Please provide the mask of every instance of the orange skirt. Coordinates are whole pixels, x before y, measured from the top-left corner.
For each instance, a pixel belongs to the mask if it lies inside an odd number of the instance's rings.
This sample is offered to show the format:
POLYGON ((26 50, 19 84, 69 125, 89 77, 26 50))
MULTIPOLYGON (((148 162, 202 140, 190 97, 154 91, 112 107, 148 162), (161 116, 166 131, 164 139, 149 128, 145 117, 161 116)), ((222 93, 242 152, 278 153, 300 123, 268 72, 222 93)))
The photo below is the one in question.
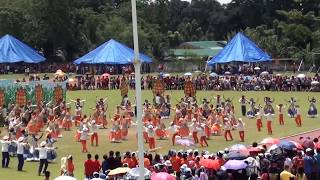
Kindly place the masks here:
POLYGON ((63 127, 68 129, 69 128, 73 127, 72 126, 72 121, 64 121, 63 123, 63 127))
POLYGON ((156 129, 156 131, 155 132, 157 137, 162 138, 167 138, 168 136, 167 132, 164 130, 160 129, 156 129))
POLYGON ((115 132, 113 131, 110 132, 110 137, 108 138, 112 141, 120 141, 122 137, 121 135, 121 131, 119 130, 115 132))
POLYGON ((179 135, 182 137, 188 137, 190 132, 188 128, 180 128, 179 131, 179 135))
POLYGON ((217 124, 216 124, 212 126, 211 131, 214 133, 220 133, 221 131, 221 129, 219 125, 217 124))
POLYGON ((123 129, 121 130, 121 134, 123 137, 127 137, 128 135, 128 129, 123 129))

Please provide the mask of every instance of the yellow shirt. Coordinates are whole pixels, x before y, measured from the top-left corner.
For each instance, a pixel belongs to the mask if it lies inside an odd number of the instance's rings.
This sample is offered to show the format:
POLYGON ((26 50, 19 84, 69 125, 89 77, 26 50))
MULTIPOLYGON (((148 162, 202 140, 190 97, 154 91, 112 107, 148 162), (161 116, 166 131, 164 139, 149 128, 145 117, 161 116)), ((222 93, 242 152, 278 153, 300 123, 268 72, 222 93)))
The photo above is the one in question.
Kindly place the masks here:
POLYGON ((285 170, 281 172, 280 175, 280 180, 290 180, 291 177, 294 177, 294 175, 289 172, 285 170))

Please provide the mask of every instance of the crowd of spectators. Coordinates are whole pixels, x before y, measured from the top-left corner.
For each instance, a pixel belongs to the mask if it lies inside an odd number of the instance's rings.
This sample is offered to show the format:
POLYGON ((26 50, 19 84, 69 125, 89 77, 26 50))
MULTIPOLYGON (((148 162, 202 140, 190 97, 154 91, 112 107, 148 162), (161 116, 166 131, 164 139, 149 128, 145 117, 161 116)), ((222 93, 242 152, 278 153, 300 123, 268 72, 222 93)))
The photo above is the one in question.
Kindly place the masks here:
MULTIPOLYGON (((203 74, 199 74, 201 75, 192 76, 191 79, 197 90, 218 90, 216 91, 225 90, 250 91, 256 90, 255 91, 263 90, 270 91, 319 91, 319 85, 320 77, 317 73, 314 77, 299 78, 295 76, 283 76, 279 74, 275 75, 266 75, 262 76, 258 75, 245 76, 241 75, 235 75, 217 76, 213 77, 203 74)), ((99 77, 101 76, 96 77, 88 75, 83 76, 76 76, 76 83, 72 83, 68 84, 75 90, 86 89, 119 89, 123 76, 117 76, 99 77)), ((183 90, 185 81, 191 78, 188 76, 180 76, 167 76, 162 78, 166 90, 183 90)), ((153 82, 160 77, 157 76, 147 75, 142 76, 141 83, 142 89, 149 90, 153 88, 153 82)), ((135 88, 135 79, 133 75, 128 76, 128 83, 130 88, 133 89, 135 88)))
MULTIPOLYGON (((265 145, 259 146, 256 142, 249 147, 250 155, 246 157, 242 156, 231 158, 230 154, 234 153, 232 147, 216 153, 209 153, 208 151, 188 150, 178 150, 180 151, 171 150, 165 155, 145 153, 144 160, 144 165, 150 172, 150 176, 146 175, 145 179, 150 179, 151 174, 162 172, 170 174, 178 180, 251 180, 259 179, 264 180, 289 180, 293 179, 302 180, 316 180, 320 179, 320 145, 317 138, 312 140, 308 137, 299 139, 305 143, 301 143, 304 149, 287 149, 274 146, 269 146, 265 145), (203 163, 205 159, 214 160, 217 164, 213 166, 203 163), (230 165, 230 163, 240 163, 240 161, 246 163, 240 167, 240 165, 230 165), (255 150, 260 148, 260 151, 255 150)), ((120 167, 136 168, 138 164, 137 156, 136 152, 127 152, 122 155, 119 151, 115 152, 111 151, 107 154, 103 155, 103 159, 101 163, 98 154, 93 160, 90 153, 84 164, 84 172, 87 179, 96 178, 104 179, 108 178, 125 179, 136 179, 128 173, 120 173, 115 176, 108 176, 109 172, 120 167)))

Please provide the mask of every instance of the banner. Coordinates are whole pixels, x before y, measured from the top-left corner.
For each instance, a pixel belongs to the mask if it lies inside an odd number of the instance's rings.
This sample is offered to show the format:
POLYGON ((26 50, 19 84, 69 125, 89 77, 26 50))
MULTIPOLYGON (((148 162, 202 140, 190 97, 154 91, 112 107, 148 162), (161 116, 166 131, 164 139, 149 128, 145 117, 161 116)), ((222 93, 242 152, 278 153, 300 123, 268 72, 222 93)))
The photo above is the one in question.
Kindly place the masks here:
POLYGON ((61 99, 66 99, 66 82, 54 82, 47 80, 40 81, 22 82, 16 82, 12 80, 0 80, 0 105, 13 103, 21 105, 25 105, 30 100, 32 104, 36 104, 42 101, 49 102, 56 102, 61 99))

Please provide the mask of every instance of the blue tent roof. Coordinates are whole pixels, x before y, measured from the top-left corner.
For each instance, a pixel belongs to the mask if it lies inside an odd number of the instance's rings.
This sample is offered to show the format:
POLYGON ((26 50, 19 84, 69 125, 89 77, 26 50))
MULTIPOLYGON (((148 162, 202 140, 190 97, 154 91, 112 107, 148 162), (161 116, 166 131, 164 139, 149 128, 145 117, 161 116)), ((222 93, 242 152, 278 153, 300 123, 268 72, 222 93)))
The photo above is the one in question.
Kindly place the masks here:
POLYGON ((235 61, 242 62, 254 62, 269 61, 272 59, 271 58, 267 53, 260 49, 257 45, 244 35, 240 32, 238 34, 234 36, 230 42, 214 57, 207 64, 212 65, 218 63, 226 63, 235 61))
POLYGON ((13 63, 20 62, 33 63, 37 63, 41 62, 45 60, 45 58, 39 54, 38 53, 37 51, 12 36, 7 34, 0 39, 0 63, 13 63))
MULTIPOLYGON (((79 64, 83 63, 90 64, 129 64, 133 63, 134 57, 134 50, 112 39, 104 43, 98 47, 87 54, 78 59, 74 61, 75 64, 79 64)), ((141 62, 147 63, 151 63, 153 59, 141 53, 139 55, 141 62)))

